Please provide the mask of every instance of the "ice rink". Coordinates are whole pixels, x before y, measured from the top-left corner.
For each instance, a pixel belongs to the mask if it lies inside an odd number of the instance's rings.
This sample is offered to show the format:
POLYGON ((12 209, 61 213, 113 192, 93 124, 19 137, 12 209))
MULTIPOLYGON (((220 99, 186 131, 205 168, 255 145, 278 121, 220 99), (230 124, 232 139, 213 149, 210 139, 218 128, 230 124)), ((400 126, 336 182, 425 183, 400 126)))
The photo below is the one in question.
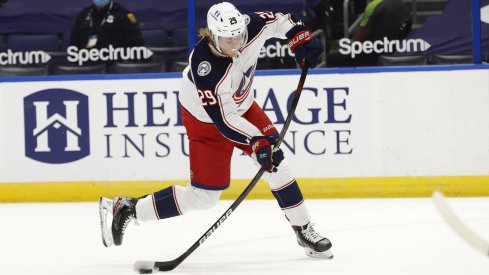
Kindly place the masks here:
MULTIPOLYGON (((489 274, 489 258, 468 246, 445 224, 430 198, 416 199, 331 199, 306 201, 312 215, 316 230, 332 240, 334 259, 330 260, 308 258, 297 244, 294 234, 275 201, 261 200, 246 200, 238 208, 210 238, 171 273, 176 274, 373 274, 377 275, 408 274, 485 274, 489 274)), ((112 274, 137 274, 131 269, 135 260, 170 260, 178 256, 197 240, 230 205, 232 201, 222 201, 216 208, 203 212, 195 212, 180 217, 128 227, 123 245, 119 247, 104 248, 101 241, 97 203, 42 203, 0 204, 0 274, 34 274, 38 275, 73 274, 85 275, 112 274)), ((489 240, 489 197, 479 198, 447 198, 448 202, 465 223, 485 238, 489 240)))

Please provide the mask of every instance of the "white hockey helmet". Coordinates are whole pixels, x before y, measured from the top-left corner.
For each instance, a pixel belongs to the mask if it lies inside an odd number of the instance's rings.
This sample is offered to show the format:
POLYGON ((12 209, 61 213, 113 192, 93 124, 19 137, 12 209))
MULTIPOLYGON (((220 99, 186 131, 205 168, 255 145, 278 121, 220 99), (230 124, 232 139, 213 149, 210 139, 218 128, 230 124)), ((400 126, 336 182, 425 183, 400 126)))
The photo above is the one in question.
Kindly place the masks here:
POLYGON ((242 36, 243 40, 242 44, 240 48, 246 43, 247 28, 244 16, 239 12, 235 6, 230 3, 226 2, 222 2, 214 5, 208 10, 207 17, 207 25, 212 34, 215 43, 218 50, 221 51, 218 38, 221 37, 226 37, 226 38, 242 36))

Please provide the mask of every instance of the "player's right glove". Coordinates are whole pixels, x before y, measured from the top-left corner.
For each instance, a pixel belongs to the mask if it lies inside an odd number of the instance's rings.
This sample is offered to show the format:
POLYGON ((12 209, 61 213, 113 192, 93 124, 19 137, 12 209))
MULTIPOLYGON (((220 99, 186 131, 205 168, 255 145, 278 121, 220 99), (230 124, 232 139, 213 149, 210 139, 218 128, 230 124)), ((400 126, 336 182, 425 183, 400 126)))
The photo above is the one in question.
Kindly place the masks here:
POLYGON ((310 68, 314 68, 317 64, 319 60, 321 54, 324 50, 324 47, 321 42, 318 38, 312 36, 310 32, 304 25, 298 24, 288 31, 286 34, 288 41, 289 48, 294 52, 296 61, 302 66, 305 59, 309 62, 310 68))
POLYGON ((278 138, 274 135, 268 136, 256 136, 251 139, 250 144, 254 153, 255 153, 257 160, 261 166, 264 171, 271 172, 276 172, 279 165, 284 158, 283 153, 281 149, 279 149, 272 153, 272 144, 273 146, 278 138))

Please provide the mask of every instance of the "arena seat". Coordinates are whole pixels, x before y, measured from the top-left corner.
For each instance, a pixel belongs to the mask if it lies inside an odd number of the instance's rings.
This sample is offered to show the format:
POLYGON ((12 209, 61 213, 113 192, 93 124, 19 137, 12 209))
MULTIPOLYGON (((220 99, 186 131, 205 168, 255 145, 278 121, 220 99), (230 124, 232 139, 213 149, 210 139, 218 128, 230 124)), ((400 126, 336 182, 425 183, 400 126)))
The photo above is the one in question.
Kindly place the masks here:
POLYGON ((381 66, 404 66, 423 65, 427 65, 428 63, 428 59, 426 55, 418 55, 402 56, 384 55, 380 55, 378 61, 378 65, 381 66))
POLYGON ((172 31, 172 41, 175 46, 188 46, 188 33, 187 28, 177 28, 173 30, 172 31))
POLYGON ((434 54, 432 58, 432 64, 435 65, 440 65, 461 64, 472 64, 473 62, 473 58, 472 54, 457 54, 459 55, 451 54, 434 54))
POLYGON ((166 71, 164 63, 158 62, 152 62, 148 63, 136 62, 132 63, 126 62, 116 62, 109 66, 108 65, 107 72, 109 73, 118 74, 141 73, 158 73, 166 71))
POLYGON ((154 55, 151 60, 163 62, 183 58, 187 56, 187 46, 171 46, 167 47, 148 47, 148 49, 152 51, 154 55))
POLYGON ((0 34, 0 51, 5 51, 7 47, 6 44, 6 42, 7 34, 0 34))
POLYGON ((49 73, 48 67, 49 66, 46 65, 42 66, 34 66, 30 67, 22 66, 0 66, 0 76, 2 77, 23 76, 39 76, 48 75, 49 73))
POLYGON ((53 66, 51 74, 56 75, 65 75, 86 74, 104 74, 106 70, 105 64, 87 65, 79 66, 75 65, 63 64, 59 64, 53 66))
POLYGON ((172 62, 171 71, 176 72, 182 72, 188 65, 189 64, 187 60, 176 60, 172 62))
POLYGON ((170 46, 170 41, 167 34, 167 31, 163 29, 143 29, 141 32, 144 41, 144 45, 148 47, 166 47, 170 46))
POLYGON ((7 36, 6 44, 7 48, 15 52, 22 51, 22 52, 39 50, 46 51, 58 51, 58 35, 54 33, 49 34, 11 34, 7 36))
POLYGON ((70 46, 70 42, 71 34, 70 32, 63 32, 61 35, 61 46, 60 44, 61 50, 66 51, 69 46, 70 46))

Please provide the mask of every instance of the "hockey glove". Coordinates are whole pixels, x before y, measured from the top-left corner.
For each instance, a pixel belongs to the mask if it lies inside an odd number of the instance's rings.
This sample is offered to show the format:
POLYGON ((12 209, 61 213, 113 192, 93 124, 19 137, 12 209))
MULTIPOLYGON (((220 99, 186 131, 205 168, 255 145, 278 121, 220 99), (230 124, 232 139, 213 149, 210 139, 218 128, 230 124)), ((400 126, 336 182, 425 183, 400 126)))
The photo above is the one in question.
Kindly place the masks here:
POLYGON ((264 171, 271 172, 276 172, 279 165, 284 158, 283 153, 281 149, 279 149, 272 153, 272 146, 276 141, 276 136, 256 136, 251 139, 250 144, 254 153, 255 153, 257 160, 261 166, 264 171))
POLYGON ((290 49, 294 52, 296 61, 300 64, 302 68, 304 60, 308 60, 310 68, 314 68, 317 64, 321 54, 323 52, 324 48, 321 42, 318 38, 313 37, 309 30, 305 26, 301 25, 296 25, 286 33, 288 40, 288 44, 290 49))

